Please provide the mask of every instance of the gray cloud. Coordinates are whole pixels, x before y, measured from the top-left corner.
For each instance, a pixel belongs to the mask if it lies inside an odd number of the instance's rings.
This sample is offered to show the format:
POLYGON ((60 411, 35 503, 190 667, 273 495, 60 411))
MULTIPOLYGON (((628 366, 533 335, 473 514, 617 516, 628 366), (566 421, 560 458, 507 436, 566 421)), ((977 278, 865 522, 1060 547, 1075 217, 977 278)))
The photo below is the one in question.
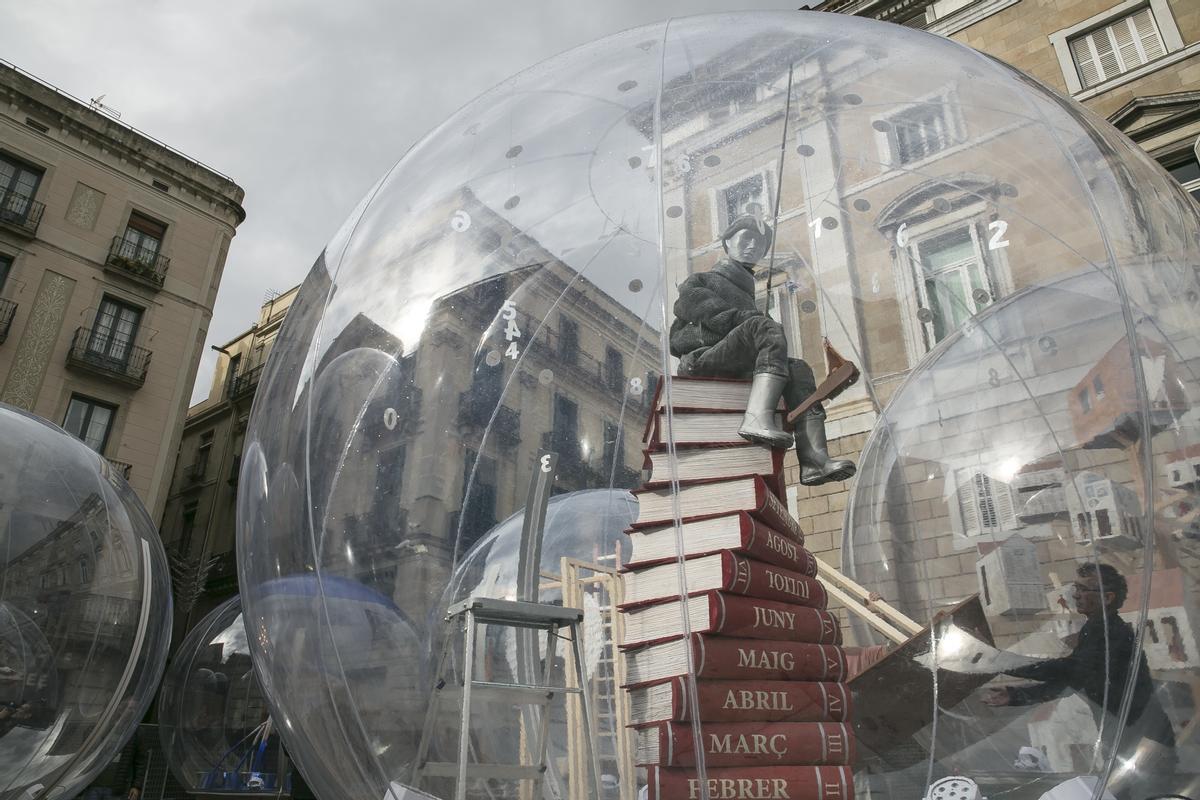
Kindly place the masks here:
MULTIPOLYGON (((557 0, 400 2, 292 0, 192 3, 115 0, 104 3, 44 0, 10 5, 5 11, 5 59, 83 99, 105 93, 105 103, 120 111, 123 120, 229 175, 246 189, 247 219, 232 244, 207 343, 223 344, 250 325, 267 290, 283 290, 300 281, 319 252, 364 193, 415 142, 467 102, 509 76, 558 53, 618 31, 675 16, 753 8, 795 9, 800 3, 738 0, 614 0, 586 3, 557 0)), ((207 396, 216 354, 206 349, 192 400, 207 396)))

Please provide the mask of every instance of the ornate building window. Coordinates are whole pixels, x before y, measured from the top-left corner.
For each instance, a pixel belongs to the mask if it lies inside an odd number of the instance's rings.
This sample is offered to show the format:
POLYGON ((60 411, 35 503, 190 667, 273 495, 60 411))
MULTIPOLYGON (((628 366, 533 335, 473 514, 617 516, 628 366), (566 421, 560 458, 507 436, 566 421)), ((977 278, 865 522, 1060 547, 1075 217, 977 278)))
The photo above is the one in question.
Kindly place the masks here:
POLYGON ((734 219, 744 214, 754 214, 769 215, 773 210, 773 194, 774 188, 771 169, 763 168, 758 171, 742 177, 731 183, 712 190, 713 224, 712 233, 715 241, 734 219))
POLYGON ((1075 68, 1083 88, 1089 88, 1164 55, 1166 51, 1161 34, 1149 7, 1145 6, 1092 31, 1069 39, 1068 44, 1075 68))
POLYGON ((0 153, 0 220, 20 222, 24 220, 29 213, 42 176, 41 170, 5 154, 0 153))
POLYGON ((578 362, 579 348, 579 326, 577 322, 563 315, 560 318, 558 346, 558 357, 566 364, 573 365, 578 362))
POLYGON ((1184 152, 1174 160, 1164 161, 1164 166, 1169 172, 1197 202, 1200 202, 1200 161, 1197 157, 1195 149, 1184 152))
POLYGON ((136 212, 131 213, 126 229, 123 234, 119 254, 124 258, 138 262, 152 268, 160 252, 166 232, 166 224, 136 212))
POLYGON ((938 342, 989 303, 993 296, 991 281, 984 262, 976 225, 969 222, 940 229, 914 244, 910 249, 910 256, 920 271, 921 280, 920 291, 924 307, 930 311, 930 318, 926 325, 934 343, 938 342))
POLYGON ((65 430, 78 438, 98 453, 103 453, 115 417, 116 407, 79 395, 72 395, 63 425, 65 430))
POLYGON ((1052 33, 1048 37, 1057 57, 1068 91, 1073 94, 1087 93, 1086 98, 1149 72, 1167 66, 1187 55, 1183 41, 1167 0, 1126 0, 1072 26, 1052 33))
POLYGON ((895 166, 908 165, 923 161, 961 142, 964 138, 964 123, 959 112, 957 97, 953 91, 948 90, 921 99, 892 115, 875 121, 881 162, 895 166))
POLYGON ((495 525, 495 509, 497 497, 497 478, 496 461, 468 448, 465 453, 463 479, 463 494, 460 513, 459 526, 461 530, 458 546, 459 552, 465 552, 495 525))
POLYGON ((881 213, 877 223, 882 233, 891 240, 898 302, 909 363, 914 365, 926 352, 960 327, 969 318, 1014 289, 1006 254, 1003 223, 996 219, 994 199, 1001 193, 997 183, 985 176, 962 174, 924 182, 898 197, 881 213))
POLYGON ((99 307, 87 346, 88 351, 104 358, 123 365, 128 359, 142 318, 142 309, 109 297, 105 296, 99 307))

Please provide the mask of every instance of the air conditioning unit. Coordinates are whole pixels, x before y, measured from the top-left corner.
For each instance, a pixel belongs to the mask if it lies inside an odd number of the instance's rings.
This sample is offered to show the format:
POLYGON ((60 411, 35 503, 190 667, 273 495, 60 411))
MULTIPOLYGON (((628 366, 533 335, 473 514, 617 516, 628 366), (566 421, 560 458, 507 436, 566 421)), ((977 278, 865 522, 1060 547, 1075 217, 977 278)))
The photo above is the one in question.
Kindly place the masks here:
POLYGON ((1018 615, 1035 613, 1046 609, 1046 601, 1036 545, 1019 534, 1014 534, 977 559, 976 569, 984 611, 989 615, 1018 615))
POLYGON ((1083 472, 1074 477, 1073 486, 1066 486, 1067 504, 1075 543, 1081 545, 1103 544, 1123 549, 1141 548, 1144 540, 1140 501, 1136 493, 1125 486, 1093 472, 1083 472))

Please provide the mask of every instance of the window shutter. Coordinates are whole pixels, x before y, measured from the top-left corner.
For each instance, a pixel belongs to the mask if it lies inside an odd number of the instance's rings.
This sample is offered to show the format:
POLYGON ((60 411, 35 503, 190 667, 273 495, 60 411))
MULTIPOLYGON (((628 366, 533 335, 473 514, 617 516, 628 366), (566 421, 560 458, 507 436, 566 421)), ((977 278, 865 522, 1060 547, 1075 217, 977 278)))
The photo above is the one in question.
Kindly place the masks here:
POLYGON ((1015 511, 1014 491, 1012 485, 999 481, 991 481, 998 525, 1000 530, 1012 530, 1018 527, 1015 511))
POLYGON ((1070 41, 1070 50, 1084 88, 1092 86, 1100 82, 1101 78, 1091 52, 1089 41, 1090 37, 1085 36, 1070 41))
POLYGON ((1117 53, 1114 47, 1109 27, 1098 31, 1090 36, 1094 46, 1100 69, 1101 80, 1105 80, 1116 75, 1121 71, 1117 53))
POLYGON ((1165 54, 1166 49, 1151 10, 1148 6, 1114 21, 1103 27, 1069 41, 1069 48, 1084 89, 1090 87, 1133 69, 1165 54))
POLYGON ((962 533, 967 536, 975 536, 980 532, 979 507, 977 495, 976 480, 979 476, 974 474, 965 481, 961 480, 962 474, 960 474, 960 480, 957 492, 963 528, 962 533))
POLYGON ((1131 17, 1118 21, 1112 28, 1121 64, 1121 70, 1124 71, 1140 65, 1143 61, 1140 54, 1137 38, 1133 29, 1131 17))
POLYGON ((1132 22, 1143 50, 1146 61, 1152 60, 1165 54, 1165 47, 1150 8, 1146 7, 1132 16, 1132 22))

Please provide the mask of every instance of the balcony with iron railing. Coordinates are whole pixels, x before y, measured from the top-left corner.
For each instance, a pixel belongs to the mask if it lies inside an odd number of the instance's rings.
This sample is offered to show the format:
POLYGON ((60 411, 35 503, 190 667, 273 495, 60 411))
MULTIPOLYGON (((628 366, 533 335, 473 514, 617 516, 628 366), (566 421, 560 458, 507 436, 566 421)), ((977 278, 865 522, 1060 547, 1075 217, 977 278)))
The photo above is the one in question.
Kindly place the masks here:
POLYGON ((130 476, 132 468, 132 464, 120 461, 110 458, 105 458, 111 467, 125 479, 128 480, 130 476))
POLYGON ((540 442, 542 450, 556 453, 558 457, 557 474, 568 482, 591 488, 608 487, 636 488, 641 482, 640 472, 620 463, 613 468, 611 457, 607 455, 596 465, 591 464, 584 456, 577 436, 560 434, 554 431, 543 433, 540 442))
POLYGON ((522 317, 527 331, 538 331, 537 336, 530 340, 530 347, 548 362, 552 362, 556 371, 560 371, 610 396, 619 398, 624 394, 627 384, 623 371, 614 370, 582 349, 576 344, 562 341, 559 331, 545 327, 538 329, 538 323, 529 317, 522 317))
POLYGON ((496 400, 489 393, 476 390, 469 390, 460 393, 457 423, 460 427, 480 430, 487 429, 500 446, 513 446, 520 441, 520 412, 503 405, 497 405, 496 400))
POLYGON ((6 299, 0 298, 0 343, 4 342, 8 335, 17 307, 17 303, 6 299))
POLYGON ((584 458, 577 436, 560 434, 554 431, 544 432, 541 438, 541 449, 558 454, 557 474, 571 483, 577 484, 581 487, 596 487, 607 484, 607 476, 594 469, 584 458))
POLYGON ((259 365, 240 371, 228 382, 228 394, 230 399, 236 400, 252 396, 258 384, 265 364, 259 365))
POLYGON ((36 201, 22 193, 10 189, 0 192, 0 228, 12 233, 28 238, 35 237, 45 208, 44 204, 36 201))
POLYGON ((215 592, 236 591, 237 585, 237 573, 236 556, 234 550, 229 550, 217 554, 213 557, 210 568, 205 576, 205 590, 211 593, 215 592))
POLYGON ((185 485, 193 485, 201 483, 207 478, 207 459, 203 460, 198 460, 184 467, 183 474, 183 478, 185 485))
POLYGON ((143 386, 152 354, 149 350, 129 343, 114 341, 113 334, 95 332, 90 328, 81 327, 76 330, 67 358, 68 366, 80 369, 136 387, 143 386))
POLYGON ((105 264, 105 269, 137 282, 156 291, 162 288, 170 259, 158 253, 156 249, 147 248, 118 236, 113 238, 105 264))

